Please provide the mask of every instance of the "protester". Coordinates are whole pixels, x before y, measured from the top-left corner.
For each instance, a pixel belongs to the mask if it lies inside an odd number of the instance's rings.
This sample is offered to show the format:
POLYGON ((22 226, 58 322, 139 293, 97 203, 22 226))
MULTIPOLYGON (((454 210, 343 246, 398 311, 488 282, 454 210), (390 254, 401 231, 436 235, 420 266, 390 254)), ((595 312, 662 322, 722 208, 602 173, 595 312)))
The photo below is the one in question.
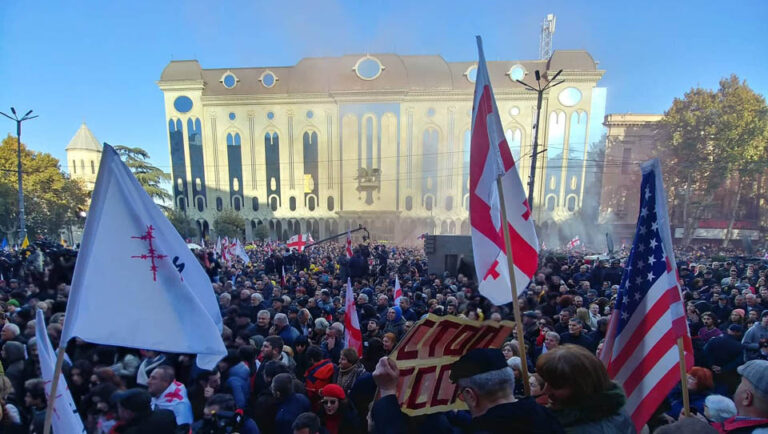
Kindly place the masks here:
POLYGON ((610 380, 603 364, 589 351, 581 346, 571 345, 562 345, 544 354, 536 362, 536 373, 541 376, 546 383, 544 391, 549 400, 552 411, 568 433, 634 433, 636 430, 631 420, 623 408, 626 401, 622 388, 610 380))

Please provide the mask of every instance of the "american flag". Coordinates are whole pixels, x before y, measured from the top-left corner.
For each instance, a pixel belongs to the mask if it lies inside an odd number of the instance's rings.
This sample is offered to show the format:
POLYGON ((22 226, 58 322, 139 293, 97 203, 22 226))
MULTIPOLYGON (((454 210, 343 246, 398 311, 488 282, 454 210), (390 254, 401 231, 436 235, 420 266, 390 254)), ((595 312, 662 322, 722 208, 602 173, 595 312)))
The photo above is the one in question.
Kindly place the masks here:
POLYGON ((693 354, 677 277, 659 161, 655 159, 642 165, 641 201, 635 237, 619 291, 601 357, 606 365, 610 377, 624 388, 627 398, 626 408, 639 432, 676 383, 680 380, 678 338, 682 338, 686 352, 685 361, 687 369, 693 366, 693 354))

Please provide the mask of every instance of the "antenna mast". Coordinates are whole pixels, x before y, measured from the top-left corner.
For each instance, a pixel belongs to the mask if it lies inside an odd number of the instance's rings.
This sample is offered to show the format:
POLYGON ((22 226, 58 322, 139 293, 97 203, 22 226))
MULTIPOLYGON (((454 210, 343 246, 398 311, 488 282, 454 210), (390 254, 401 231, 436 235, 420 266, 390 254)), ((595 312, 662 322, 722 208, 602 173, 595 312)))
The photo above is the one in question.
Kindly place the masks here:
POLYGON ((539 54, 540 59, 546 60, 551 57, 552 47, 552 38, 555 31, 556 18, 554 14, 548 14, 545 19, 541 24, 539 54))

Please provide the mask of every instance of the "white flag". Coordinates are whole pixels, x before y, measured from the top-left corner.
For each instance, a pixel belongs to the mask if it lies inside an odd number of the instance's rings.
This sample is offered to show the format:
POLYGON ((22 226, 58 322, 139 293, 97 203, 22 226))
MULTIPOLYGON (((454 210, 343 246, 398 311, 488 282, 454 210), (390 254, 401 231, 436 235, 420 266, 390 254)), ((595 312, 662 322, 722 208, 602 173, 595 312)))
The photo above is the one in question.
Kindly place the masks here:
MULTIPOLYGON (((85 433, 85 429, 63 375, 60 373, 58 378, 57 391, 51 422, 54 433, 85 433)), ((37 309, 35 330, 38 353, 40 364, 41 375, 45 385, 46 398, 50 400, 50 395, 56 362, 56 355, 49 338, 42 311, 37 309)))
POLYGON ((239 239, 236 239, 235 254, 246 264, 250 263, 250 258, 247 253, 244 247, 240 242, 239 239))
POLYGON ((209 278, 182 238, 147 194, 111 146, 105 144, 91 204, 75 269, 66 313, 67 317, 62 334, 62 343, 78 336, 88 342, 167 352, 198 354, 197 365, 204 369, 212 369, 227 352, 221 338, 222 322, 217 301, 209 278))

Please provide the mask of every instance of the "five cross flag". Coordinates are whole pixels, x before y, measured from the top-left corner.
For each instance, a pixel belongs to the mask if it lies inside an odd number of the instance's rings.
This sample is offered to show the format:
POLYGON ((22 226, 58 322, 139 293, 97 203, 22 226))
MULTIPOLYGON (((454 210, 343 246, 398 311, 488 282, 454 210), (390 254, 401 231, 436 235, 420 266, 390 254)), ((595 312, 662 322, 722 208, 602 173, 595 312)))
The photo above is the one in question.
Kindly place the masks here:
POLYGON ((503 132, 487 69, 480 37, 477 37, 479 56, 472 119, 470 170, 470 216, 473 253, 480 293, 497 306, 513 301, 507 263, 507 255, 501 223, 501 208, 496 179, 502 175, 502 185, 514 264, 517 288, 525 288, 537 269, 538 261, 538 242, 529 205, 511 153, 503 132))
POLYGON ((222 322, 218 305, 209 277, 179 234, 148 195, 112 147, 105 144, 80 251, 76 263, 61 341, 62 345, 76 336, 88 342, 167 352, 197 354, 197 366, 211 370, 227 352, 221 338, 222 322))

